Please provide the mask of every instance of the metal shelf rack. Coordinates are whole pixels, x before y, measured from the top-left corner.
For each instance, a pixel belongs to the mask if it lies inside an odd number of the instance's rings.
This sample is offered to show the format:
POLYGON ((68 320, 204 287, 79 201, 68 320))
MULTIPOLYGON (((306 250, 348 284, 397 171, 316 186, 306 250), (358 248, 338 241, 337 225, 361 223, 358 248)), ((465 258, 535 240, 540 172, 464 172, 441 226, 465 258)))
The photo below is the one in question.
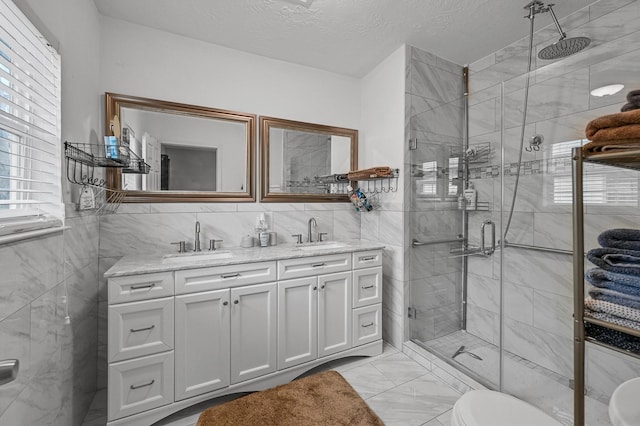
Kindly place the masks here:
POLYGON ((589 342, 633 357, 640 358, 640 354, 633 352, 599 341, 593 337, 587 335, 585 331, 585 324, 591 324, 640 338, 640 331, 584 316, 584 298, 585 294, 584 277, 584 217, 583 194, 583 163, 594 163, 640 171, 640 149, 627 149, 596 153, 584 153, 582 148, 578 147, 573 150, 573 247, 574 314, 574 426, 585 426, 585 342, 589 342))
POLYGON ((98 176, 96 170, 108 167, 120 168, 123 173, 149 174, 150 166, 132 151, 122 146, 118 147, 119 159, 107 158, 104 145, 84 143, 78 143, 65 141, 64 146, 67 179, 72 183, 91 187, 96 190, 96 206, 95 210, 97 214, 115 213, 126 195, 125 191, 108 188, 106 180, 103 176, 98 176))

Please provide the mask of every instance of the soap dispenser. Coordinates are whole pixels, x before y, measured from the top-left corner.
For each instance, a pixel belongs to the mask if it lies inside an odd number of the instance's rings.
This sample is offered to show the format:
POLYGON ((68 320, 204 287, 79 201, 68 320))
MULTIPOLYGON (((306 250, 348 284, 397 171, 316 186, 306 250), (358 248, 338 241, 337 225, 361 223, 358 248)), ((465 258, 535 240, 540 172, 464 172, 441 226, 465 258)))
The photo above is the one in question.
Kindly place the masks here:
POLYGON ((464 197, 466 205, 466 210, 476 210, 477 204, 477 192, 472 183, 469 183, 468 188, 464 190, 464 197))

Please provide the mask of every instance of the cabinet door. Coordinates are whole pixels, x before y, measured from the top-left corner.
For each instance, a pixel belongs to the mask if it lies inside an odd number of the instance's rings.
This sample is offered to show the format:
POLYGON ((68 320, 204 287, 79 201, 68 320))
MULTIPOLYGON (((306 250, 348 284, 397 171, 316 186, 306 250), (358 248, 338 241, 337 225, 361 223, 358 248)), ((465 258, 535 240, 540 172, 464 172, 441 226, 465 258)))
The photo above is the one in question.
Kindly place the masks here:
POLYGON ((175 400, 180 400, 228 386, 230 381, 230 318, 229 289, 177 296, 175 298, 175 400))
POLYGON ((319 320, 318 333, 318 356, 321 357, 352 348, 352 272, 347 272, 318 276, 319 291, 318 296, 318 316, 319 320))
POLYGON ((276 371, 276 325, 277 287, 276 283, 268 283, 231 289, 231 383, 234 384, 276 371))
POLYGON ((278 282, 278 369, 282 369, 313 360, 317 358, 317 294, 318 285, 316 276, 292 280, 278 282))

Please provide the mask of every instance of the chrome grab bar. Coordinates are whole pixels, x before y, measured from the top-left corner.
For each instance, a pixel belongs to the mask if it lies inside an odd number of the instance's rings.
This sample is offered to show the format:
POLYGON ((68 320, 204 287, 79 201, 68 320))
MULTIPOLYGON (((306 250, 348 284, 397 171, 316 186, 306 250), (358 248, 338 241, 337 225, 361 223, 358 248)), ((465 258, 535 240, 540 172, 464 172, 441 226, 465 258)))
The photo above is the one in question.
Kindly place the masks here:
POLYGON ((417 239, 413 239, 412 242, 412 246, 414 247, 428 245, 432 245, 444 243, 465 242, 467 240, 460 235, 459 235, 454 239, 448 239, 429 241, 418 241, 417 239))
POLYGON ((573 251, 569 250, 559 249, 547 247, 530 245, 524 244, 511 243, 505 240, 504 245, 506 247, 519 248, 521 249, 532 250, 551 253, 570 255, 573 255, 573 251))
POLYGON ((495 223, 489 219, 487 219, 481 224, 480 231, 480 249, 483 254, 488 256, 494 253, 496 248, 495 227, 495 223), (491 245, 488 249, 485 245, 485 229, 486 225, 491 225, 491 245))

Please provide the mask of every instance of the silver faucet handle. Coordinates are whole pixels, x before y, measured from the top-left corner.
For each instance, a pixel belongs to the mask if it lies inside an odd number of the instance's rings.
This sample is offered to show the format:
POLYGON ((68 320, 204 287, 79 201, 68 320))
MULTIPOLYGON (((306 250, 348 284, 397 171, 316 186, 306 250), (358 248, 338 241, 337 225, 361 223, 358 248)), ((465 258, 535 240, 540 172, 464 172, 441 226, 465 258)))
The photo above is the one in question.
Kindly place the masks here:
POLYGON ((302 242, 302 234, 293 234, 290 236, 295 237, 297 237, 297 241, 296 244, 302 244, 303 240, 302 242))
POLYGON ((319 242, 323 242, 324 241, 323 237, 328 235, 328 233, 326 232, 319 232, 318 235, 318 240, 319 242))
POLYGON ((178 253, 182 253, 186 252, 186 242, 184 241, 180 241, 176 242, 172 242, 169 244, 173 244, 178 245, 178 253))
POLYGON ((218 242, 222 242, 225 240, 217 239, 210 239, 209 242, 209 251, 214 251, 218 248, 216 248, 216 243, 218 242))

